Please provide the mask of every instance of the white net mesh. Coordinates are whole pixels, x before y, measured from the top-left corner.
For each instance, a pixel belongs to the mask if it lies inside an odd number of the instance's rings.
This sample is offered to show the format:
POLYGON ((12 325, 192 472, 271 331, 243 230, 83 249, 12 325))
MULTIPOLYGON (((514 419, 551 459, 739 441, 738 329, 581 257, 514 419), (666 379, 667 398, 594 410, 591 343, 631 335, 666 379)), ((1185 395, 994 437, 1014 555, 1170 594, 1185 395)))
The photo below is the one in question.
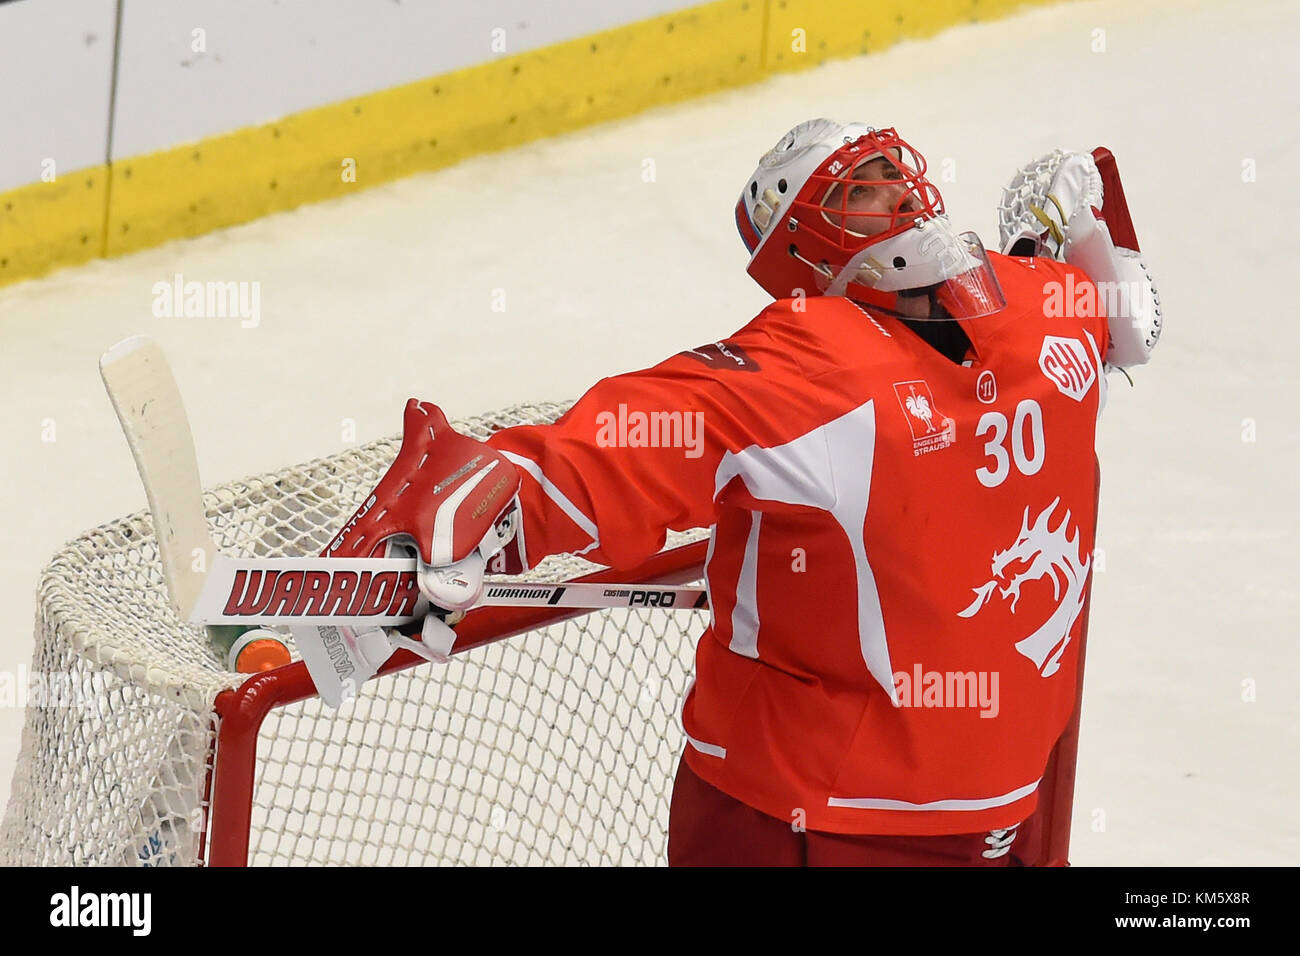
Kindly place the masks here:
MULTIPOLYGON (((690 671, 699 612, 601 611, 459 655, 447 666, 425 665, 371 681, 336 713, 312 699, 273 710, 260 731, 249 860, 253 864, 581 863, 643 864, 664 862, 670 785, 682 738, 676 715, 690 671)), ((179 622, 169 606, 148 513, 140 513, 85 533, 57 554, 42 575, 22 748, 0 834, 0 865, 183 865, 198 862, 217 693, 240 684, 211 651, 201 629, 179 622)), ((266 555, 317 554, 382 475, 400 445, 395 437, 275 473, 228 484, 205 494, 213 539, 227 553, 266 555)), ((567 406, 544 404, 515 407, 455 424, 476 438, 517 423, 553 421, 567 406)), ((575 557, 551 558, 529 576, 564 580, 595 568, 575 557)), ((704 536, 698 531, 670 536, 669 547, 704 536)))

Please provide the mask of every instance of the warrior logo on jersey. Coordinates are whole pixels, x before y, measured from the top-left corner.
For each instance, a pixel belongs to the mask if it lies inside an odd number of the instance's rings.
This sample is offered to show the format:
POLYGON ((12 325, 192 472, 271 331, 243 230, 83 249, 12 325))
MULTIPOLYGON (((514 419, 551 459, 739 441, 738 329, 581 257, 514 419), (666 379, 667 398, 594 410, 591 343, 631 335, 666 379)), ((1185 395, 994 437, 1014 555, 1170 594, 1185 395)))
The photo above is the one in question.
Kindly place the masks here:
POLYGON ((897 382, 893 386, 913 437, 914 457, 949 447, 955 440, 955 420, 944 415, 936 407, 930 387, 924 380, 897 382))
POLYGON ((1097 373, 1085 346, 1080 340, 1049 335, 1045 337, 1040 353, 1039 365, 1046 377, 1055 384, 1062 393, 1077 402, 1082 400, 1096 380, 1097 373))
POLYGON ((719 341, 681 352, 677 354, 689 356, 713 368, 743 371, 758 371, 761 366, 739 346, 731 342, 719 341))
POLYGON ((1049 677, 1057 671, 1062 654, 1069 642, 1072 628, 1082 609, 1086 596, 1085 587, 1091 566, 1091 555, 1085 555, 1079 550, 1080 532, 1076 525, 1073 538, 1066 537, 1072 514, 1068 509, 1054 531, 1048 527, 1050 517, 1060 502, 1059 496, 1030 523, 1030 509, 1026 507, 1019 534, 1008 549, 994 552, 991 563, 993 578, 974 590, 977 598, 957 615, 969 619, 988 603, 996 590, 1004 600, 1010 598, 1010 610, 1015 614, 1022 584, 1045 577, 1049 579, 1057 606, 1044 622, 1026 637, 1015 644, 1016 650, 1033 662, 1042 677, 1049 677))
POLYGON ((997 399, 997 386, 993 372, 986 369, 980 373, 976 385, 976 397, 981 403, 992 404, 997 399))

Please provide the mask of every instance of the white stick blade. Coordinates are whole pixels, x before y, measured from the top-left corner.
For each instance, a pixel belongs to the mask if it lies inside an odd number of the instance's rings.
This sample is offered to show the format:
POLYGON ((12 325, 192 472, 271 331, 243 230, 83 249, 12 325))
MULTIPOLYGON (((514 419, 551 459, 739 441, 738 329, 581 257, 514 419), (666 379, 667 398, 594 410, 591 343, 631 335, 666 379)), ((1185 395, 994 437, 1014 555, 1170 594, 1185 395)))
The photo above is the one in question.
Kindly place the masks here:
POLYGON ((194 444, 181 397, 165 355, 156 343, 144 336, 134 336, 119 342, 102 355, 100 362, 101 375, 128 442, 149 502, 165 578, 173 607, 183 620, 188 618, 202 588, 206 569, 215 554, 204 511, 194 444))

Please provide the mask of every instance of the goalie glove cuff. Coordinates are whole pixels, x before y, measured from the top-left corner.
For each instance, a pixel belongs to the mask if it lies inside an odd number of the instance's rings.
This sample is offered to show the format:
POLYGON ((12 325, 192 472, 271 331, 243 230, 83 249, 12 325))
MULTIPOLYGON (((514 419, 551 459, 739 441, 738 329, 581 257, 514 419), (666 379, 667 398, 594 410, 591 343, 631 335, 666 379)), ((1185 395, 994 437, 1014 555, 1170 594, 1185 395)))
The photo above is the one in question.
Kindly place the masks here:
POLYGON ((499 573, 499 569, 512 569, 517 562, 510 555, 522 555, 522 544, 519 531, 521 510, 517 496, 488 531, 476 549, 460 561, 440 566, 419 562, 418 584, 421 592, 435 608, 447 611, 463 611, 473 606, 482 594, 484 573, 489 569, 489 559, 496 557, 502 559, 492 561, 491 570, 499 573), (502 551, 516 541, 520 546, 507 555, 502 551))
POLYGON ((1091 208, 1074 217, 1064 251, 1065 261, 1082 269, 1095 284, 1107 318, 1109 345, 1105 359, 1107 365, 1126 368, 1146 363, 1159 339, 1163 323, 1159 295, 1150 272, 1138 251, 1116 247, 1105 222, 1098 219, 1091 208))

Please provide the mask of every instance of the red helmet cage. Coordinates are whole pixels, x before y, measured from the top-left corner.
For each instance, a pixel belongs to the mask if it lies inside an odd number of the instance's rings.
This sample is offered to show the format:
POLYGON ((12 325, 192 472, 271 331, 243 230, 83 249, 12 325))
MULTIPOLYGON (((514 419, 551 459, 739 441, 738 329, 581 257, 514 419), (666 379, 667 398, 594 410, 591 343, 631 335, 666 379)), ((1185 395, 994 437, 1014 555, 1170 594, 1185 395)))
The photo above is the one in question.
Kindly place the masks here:
MULTIPOLYGON (((821 293, 857 252, 911 229, 917 221, 944 214, 942 194, 925 176, 927 166, 925 158, 891 128, 870 131, 836 148, 810 173, 762 236, 750 219, 743 196, 735 213, 742 238, 753 254, 748 272, 776 298, 821 293), (858 188, 897 188, 898 198, 888 210, 849 209, 858 188), (865 167, 877 158, 885 161, 869 172, 865 167)), ((856 282, 848 283, 847 296, 888 307, 896 301, 896 294, 878 291, 856 282)))

